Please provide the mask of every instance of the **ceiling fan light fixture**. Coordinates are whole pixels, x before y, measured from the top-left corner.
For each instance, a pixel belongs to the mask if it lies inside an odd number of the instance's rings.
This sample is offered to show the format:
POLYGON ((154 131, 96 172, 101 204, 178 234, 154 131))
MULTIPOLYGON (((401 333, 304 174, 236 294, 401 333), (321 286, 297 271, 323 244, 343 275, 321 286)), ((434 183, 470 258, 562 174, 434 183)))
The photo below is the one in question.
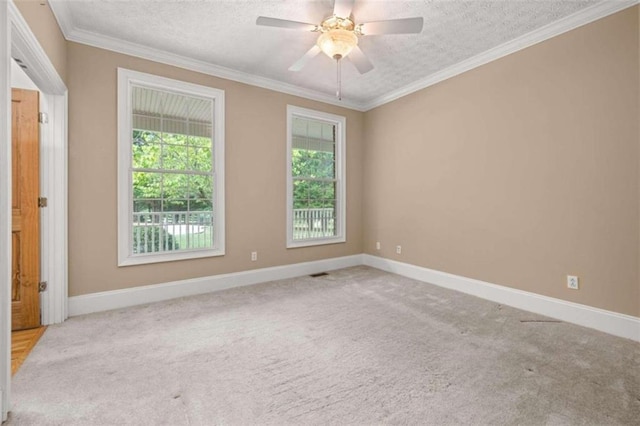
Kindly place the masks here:
POLYGON ((354 32, 352 31, 341 29, 333 29, 321 34, 318 39, 317 42, 318 47, 328 56, 333 59, 341 59, 347 56, 358 44, 358 38, 354 32))
POLYGON ((421 33, 424 22, 423 17, 396 19, 360 23, 356 24, 352 11, 354 0, 333 0, 334 6, 332 15, 324 19, 319 25, 282 19, 259 16, 256 21, 257 25, 294 29, 320 33, 315 45, 290 67, 289 71, 299 71, 312 59, 321 52, 325 53, 328 57, 336 61, 337 79, 337 98, 341 100, 341 60, 351 54, 350 60, 361 75, 371 71, 374 67, 358 46, 358 37, 366 35, 395 34, 408 34, 421 33))

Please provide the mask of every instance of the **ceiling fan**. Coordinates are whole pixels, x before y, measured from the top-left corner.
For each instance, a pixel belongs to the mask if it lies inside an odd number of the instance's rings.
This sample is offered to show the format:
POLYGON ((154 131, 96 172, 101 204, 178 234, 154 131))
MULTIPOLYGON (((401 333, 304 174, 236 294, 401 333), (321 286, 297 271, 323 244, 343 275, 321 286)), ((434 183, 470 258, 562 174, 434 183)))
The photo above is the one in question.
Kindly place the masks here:
POLYGON ((362 36, 390 34, 402 34, 421 33, 423 26, 423 17, 377 21, 357 24, 352 14, 353 5, 355 0, 335 0, 333 14, 325 19, 319 24, 314 24, 261 16, 257 18, 256 25, 314 32, 320 33, 316 44, 288 69, 292 71, 300 71, 307 63, 321 52, 337 61, 337 78, 338 82, 337 97, 341 100, 341 59, 348 58, 354 65, 361 75, 375 68, 358 46, 358 38, 362 36))

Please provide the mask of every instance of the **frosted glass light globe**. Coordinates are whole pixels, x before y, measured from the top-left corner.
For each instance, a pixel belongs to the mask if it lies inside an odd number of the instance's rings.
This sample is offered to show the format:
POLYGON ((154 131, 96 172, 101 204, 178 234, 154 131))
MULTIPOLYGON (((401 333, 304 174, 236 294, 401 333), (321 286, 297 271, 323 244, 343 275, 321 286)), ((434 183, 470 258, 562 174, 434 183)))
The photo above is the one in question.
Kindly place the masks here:
POLYGON ((322 33, 317 40, 317 44, 326 55, 333 59, 340 59, 346 57, 358 43, 358 39, 354 32, 341 29, 332 29, 332 30, 322 33))

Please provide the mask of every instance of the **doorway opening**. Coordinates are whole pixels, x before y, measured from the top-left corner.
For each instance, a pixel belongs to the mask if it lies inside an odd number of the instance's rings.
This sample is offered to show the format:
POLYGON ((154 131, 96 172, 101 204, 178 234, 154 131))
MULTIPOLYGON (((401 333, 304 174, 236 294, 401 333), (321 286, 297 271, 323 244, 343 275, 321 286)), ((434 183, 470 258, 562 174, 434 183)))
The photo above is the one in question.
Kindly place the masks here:
POLYGON ((40 194, 40 127, 46 114, 41 115, 41 93, 38 88, 23 70, 21 64, 12 59, 11 68, 11 78, 12 180, 12 189, 11 204, 12 209, 11 244, 12 251, 11 314, 11 374, 14 375, 44 332, 41 319, 40 292, 44 286, 40 272, 41 231, 40 216, 40 209, 47 206, 40 194))
MULTIPOLYGON (((47 281, 46 291, 39 293, 41 324, 52 324, 64 321, 67 316, 67 297, 68 293, 67 272, 67 88, 33 33, 13 2, 0 2, 0 62, 2 66, 0 70, 0 96, 8 101, 11 95, 10 82, 12 58, 19 59, 25 72, 41 91, 40 102, 48 116, 48 124, 41 129, 40 140, 40 196, 48 198, 47 207, 40 210, 40 280, 47 281)), ((1 117, 0 122, 0 146, 2 153, 0 174, 7 177, 0 193, 0 236, 8 248, 0 258, 0 315, 2 319, 0 323, 0 407, 1 419, 5 421, 10 405, 11 373, 11 306, 12 278, 11 274, 12 228, 12 211, 11 169, 12 150, 10 102, 2 102, 0 106, 1 117)))

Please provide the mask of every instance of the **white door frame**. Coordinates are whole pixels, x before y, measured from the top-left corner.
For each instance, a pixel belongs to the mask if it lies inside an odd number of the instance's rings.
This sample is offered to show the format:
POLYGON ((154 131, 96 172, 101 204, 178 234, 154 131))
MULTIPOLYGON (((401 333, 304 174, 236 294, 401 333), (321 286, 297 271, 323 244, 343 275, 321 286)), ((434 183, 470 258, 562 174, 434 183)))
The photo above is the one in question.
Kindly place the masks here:
POLYGON ((0 0, 0 248, 0 308, 0 410, 2 420, 6 420, 8 410, 11 362, 10 358, 11 284, 11 196, 11 147, 10 104, 11 100, 10 77, 10 25, 8 13, 8 4, 0 0))
POLYGON ((2 248, 0 258, 0 349, 0 409, 2 420, 6 419, 10 404, 10 393, 11 277, 11 111, 10 64, 13 57, 19 58, 26 67, 25 72, 42 92, 44 108, 48 115, 48 124, 41 126, 41 195, 48 198, 48 207, 41 210, 41 277, 48 282, 48 289, 41 294, 42 324, 52 324, 64 321, 67 317, 68 282, 67 277, 67 88, 14 3, 9 0, 0 2, 0 39, 4 40, 0 48, 0 245, 2 248))

